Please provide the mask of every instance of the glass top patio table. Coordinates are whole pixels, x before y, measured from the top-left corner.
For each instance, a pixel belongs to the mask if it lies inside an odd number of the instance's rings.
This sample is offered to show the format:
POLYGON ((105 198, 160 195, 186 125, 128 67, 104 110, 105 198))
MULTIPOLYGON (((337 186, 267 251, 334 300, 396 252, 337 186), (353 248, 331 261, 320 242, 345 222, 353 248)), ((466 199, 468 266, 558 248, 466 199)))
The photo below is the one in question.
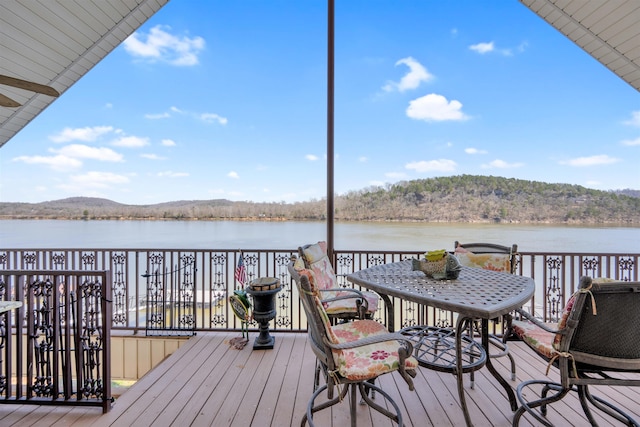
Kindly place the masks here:
MULTIPOLYGON (((488 354, 489 339, 488 324, 489 320, 505 315, 518 308, 531 299, 535 290, 535 283, 532 278, 476 268, 463 267, 457 279, 449 280, 438 280, 427 277, 422 271, 412 271, 412 260, 398 262, 373 266, 347 275, 347 280, 378 293, 383 299, 387 307, 389 323, 388 327, 391 331, 394 327, 393 305, 390 296, 458 313, 455 337, 456 341, 455 350, 456 367, 452 371, 462 373, 468 371, 463 368, 463 329, 476 319, 481 319, 481 337, 483 350, 488 354)), ((486 357, 486 367, 504 388, 513 411, 517 410, 517 402, 513 389, 506 380, 500 375, 492 364, 490 357, 486 357)), ((468 425, 472 425, 466 405, 461 373, 457 377, 459 398, 468 425)))

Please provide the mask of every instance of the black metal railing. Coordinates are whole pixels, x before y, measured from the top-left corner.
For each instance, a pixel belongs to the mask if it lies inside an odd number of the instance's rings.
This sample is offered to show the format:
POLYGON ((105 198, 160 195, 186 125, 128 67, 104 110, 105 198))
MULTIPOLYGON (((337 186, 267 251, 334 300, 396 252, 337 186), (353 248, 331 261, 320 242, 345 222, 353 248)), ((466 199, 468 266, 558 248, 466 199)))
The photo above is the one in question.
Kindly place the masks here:
MULTIPOLYGON (((233 315, 228 298, 235 290, 243 288, 234 275, 240 254, 237 250, 124 249, 0 249, 0 301, 22 301, 22 307, 0 315, 0 403, 22 403, 101 406, 106 413, 111 406, 110 345, 111 330, 128 330, 149 335, 193 335, 196 331, 241 330, 241 321, 233 315)), ((639 281, 639 254, 585 253, 544 253, 522 252, 516 256, 516 273, 534 278, 536 285, 535 295, 525 308, 544 321, 557 321, 580 276, 607 277, 625 281, 639 281)), ((244 250, 243 257, 248 281, 262 277, 276 277, 283 288, 276 296, 276 316, 270 323, 271 332, 305 331, 307 324, 297 291, 288 273, 287 264, 296 250, 244 250)), ((371 266, 419 257, 423 251, 358 251, 336 250, 333 259, 339 286, 352 287, 345 277, 350 273, 371 266)), ((395 320, 394 329, 415 325, 452 326, 456 314, 392 298, 395 320)), ((387 310, 382 300, 375 319, 387 324, 387 310)), ((493 333, 500 333, 501 322, 493 324, 493 333)), ((248 328, 256 331, 260 325, 252 320, 248 328)))
POLYGON ((0 404, 13 403, 47 405, 100 406, 106 413, 111 407, 110 345, 111 311, 111 273, 107 270, 98 271, 42 270, 38 269, 22 270, 0 269, 0 300, 21 302, 21 306, 0 315, 0 404))
MULTIPOLYGON (((200 330, 240 330, 241 322, 233 314, 227 299, 235 290, 243 287, 233 276, 240 254, 237 250, 139 249, 1 249, 0 254, 0 270, 23 270, 80 271, 109 270, 111 274, 111 291, 113 304, 111 328, 144 332, 148 335, 190 335, 200 330)), ((609 277, 621 280, 638 280, 639 254, 605 253, 522 252, 517 255, 516 273, 533 277, 536 283, 536 293, 526 308, 544 321, 556 321, 561 314, 565 303, 573 292, 580 276, 609 277)), ((296 290, 292 284, 286 266, 295 250, 243 250, 243 256, 248 280, 264 277, 276 277, 283 286, 277 297, 277 314, 270 327, 272 331, 306 331, 306 323, 296 290)), ((349 273, 371 266, 420 256, 423 251, 379 251, 335 250, 334 263, 340 286, 352 286, 344 277, 349 273)), ((453 314, 401 301, 393 301, 396 312, 396 329, 413 324, 451 325, 453 314)), ((377 319, 386 323, 386 309, 381 303, 377 319)), ((252 322, 249 327, 257 331, 258 323, 252 322)))

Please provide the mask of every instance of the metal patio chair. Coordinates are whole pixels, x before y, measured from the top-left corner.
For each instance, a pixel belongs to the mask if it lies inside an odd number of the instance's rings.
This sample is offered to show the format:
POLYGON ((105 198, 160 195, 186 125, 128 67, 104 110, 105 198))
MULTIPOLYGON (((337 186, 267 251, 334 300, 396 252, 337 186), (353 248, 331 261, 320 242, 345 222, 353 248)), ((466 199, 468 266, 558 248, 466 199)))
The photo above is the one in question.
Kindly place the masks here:
POLYGON ((372 318, 377 310, 379 297, 376 293, 358 290, 350 287, 340 287, 337 283, 336 275, 332 265, 327 255, 326 242, 322 241, 314 244, 308 244, 298 248, 298 255, 304 262, 305 268, 313 270, 317 280, 317 286, 327 314, 333 323, 357 319, 372 318))
POLYGON ((309 341, 324 376, 325 384, 315 389, 309 401, 306 412, 301 422, 302 427, 307 422, 313 427, 313 413, 340 403, 350 393, 349 399, 351 420, 351 426, 356 426, 356 393, 360 391, 361 401, 397 423, 403 425, 401 409, 390 395, 374 384, 374 380, 380 375, 398 371, 407 383, 410 390, 414 390, 413 382, 418 364, 415 358, 411 356, 413 349, 411 342, 400 334, 390 333, 382 324, 370 319, 355 320, 333 325, 319 296, 314 272, 301 263, 294 265, 295 260, 287 265, 292 278, 295 282, 307 317, 309 341), (374 402, 374 392, 380 395, 387 401, 387 406, 374 402), (316 399, 326 391, 327 400, 316 404, 316 399))
POLYGON ((523 414, 529 414, 543 425, 552 426, 551 422, 546 418, 548 405, 558 401, 571 391, 577 391, 583 411, 591 425, 597 425, 591 410, 590 405, 627 425, 639 427, 640 423, 611 403, 590 393, 589 386, 594 385, 640 387, 640 379, 627 373, 640 373, 640 282, 614 282, 598 283, 587 277, 581 277, 579 284, 579 289, 566 304, 564 315, 554 328, 540 321, 524 310, 518 310, 525 320, 512 320, 511 328, 523 341, 547 362, 547 374, 551 365, 559 367, 559 378, 557 382, 546 379, 525 381, 518 386, 516 393, 521 406, 514 415, 513 426, 517 426, 523 414), (540 399, 528 401, 525 394, 530 395, 541 386, 540 399))

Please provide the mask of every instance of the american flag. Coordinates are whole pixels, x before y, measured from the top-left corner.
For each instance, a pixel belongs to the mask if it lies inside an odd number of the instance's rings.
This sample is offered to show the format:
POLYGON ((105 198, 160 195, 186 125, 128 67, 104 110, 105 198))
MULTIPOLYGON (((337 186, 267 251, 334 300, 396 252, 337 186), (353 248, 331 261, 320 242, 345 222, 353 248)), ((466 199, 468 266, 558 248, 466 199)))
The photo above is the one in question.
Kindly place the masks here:
POLYGON ((244 260, 242 253, 241 252, 235 272, 235 279, 242 285, 244 285, 246 281, 246 272, 244 260))

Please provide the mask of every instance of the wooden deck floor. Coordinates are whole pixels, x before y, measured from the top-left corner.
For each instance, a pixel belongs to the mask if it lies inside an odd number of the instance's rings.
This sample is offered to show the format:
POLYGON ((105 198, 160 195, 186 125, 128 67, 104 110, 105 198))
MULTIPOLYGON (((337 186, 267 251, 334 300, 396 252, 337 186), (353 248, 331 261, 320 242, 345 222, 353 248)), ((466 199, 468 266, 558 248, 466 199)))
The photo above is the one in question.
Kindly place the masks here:
MULTIPOLYGON (((115 426, 298 426, 312 391, 314 360, 305 334, 276 334, 276 345, 273 350, 252 351, 253 333, 249 345, 240 351, 230 347, 229 340, 239 335, 235 333, 199 333, 117 399, 109 413, 104 415, 99 408, 74 408, 26 405, 0 405, 0 426, 115 426)), ((464 426, 464 419, 458 402, 455 376, 420 368, 415 381, 415 392, 411 392, 398 374, 385 375, 377 382, 400 404, 406 426, 464 426)), ((484 368, 476 374, 476 389, 469 389, 467 379, 467 401, 476 426, 510 426, 512 417, 507 401, 484 368)), ((584 426, 588 423, 575 396, 569 396, 549 410, 549 419, 558 426, 584 426)), ((511 347, 518 366, 517 382, 544 375, 545 364, 520 343, 512 343, 511 347)), ((608 387, 594 390, 594 394, 605 395, 640 420, 640 390, 636 388, 615 389, 608 387)), ((335 408, 316 414, 316 424, 322 426, 343 426, 348 424, 349 404, 346 400, 335 408)), ((392 425, 388 420, 360 405, 358 409, 358 426, 377 426, 392 425)), ((600 417, 600 426, 614 425, 609 418, 600 417)), ((496 359, 500 369, 506 373, 505 358, 496 359)), ((557 372, 551 371, 550 378, 557 378, 557 372)), ((526 421, 520 425, 536 425, 526 421)))

